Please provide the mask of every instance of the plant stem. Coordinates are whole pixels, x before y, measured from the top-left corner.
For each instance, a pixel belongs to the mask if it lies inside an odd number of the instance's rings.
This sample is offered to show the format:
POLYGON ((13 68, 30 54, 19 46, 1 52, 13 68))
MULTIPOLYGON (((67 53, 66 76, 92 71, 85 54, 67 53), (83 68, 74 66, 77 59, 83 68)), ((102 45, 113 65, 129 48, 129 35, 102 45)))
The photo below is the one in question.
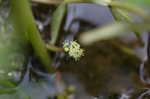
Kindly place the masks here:
POLYGON ((64 49, 62 48, 60 48, 50 44, 47 44, 46 46, 48 50, 55 52, 64 52, 64 49))
POLYGON ((13 13, 12 14, 17 23, 16 24, 21 28, 19 29, 24 29, 25 33, 26 31, 26 36, 29 41, 31 44, 35 53, 35 54, 39 60, 40 60, 43 65, 44 69, 48 72, 54 72, 55 70, 52 66, 51 59, 48 54, 47 51, 47 50, 43 41, 41 38, 40 34, 35 24, 34 18, 32 13, 31 10, 30 5, 28 1, 29 0, 11 0, 12 10, 13 13))

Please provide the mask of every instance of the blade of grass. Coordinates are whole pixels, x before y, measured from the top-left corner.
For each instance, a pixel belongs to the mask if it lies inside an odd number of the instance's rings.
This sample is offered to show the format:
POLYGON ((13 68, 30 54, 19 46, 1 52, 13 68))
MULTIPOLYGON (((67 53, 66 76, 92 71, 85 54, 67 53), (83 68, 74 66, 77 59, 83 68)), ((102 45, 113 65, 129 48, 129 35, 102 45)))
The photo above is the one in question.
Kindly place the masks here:
POLYGON ((56 42, 58 37, 58 35, 62 21, 65 15, 67 7, 67 5, 65 2, 63 3, 58 7, 54 13, 52 18, 51 29, 51 44, 53 44, 53 46, 56 42))

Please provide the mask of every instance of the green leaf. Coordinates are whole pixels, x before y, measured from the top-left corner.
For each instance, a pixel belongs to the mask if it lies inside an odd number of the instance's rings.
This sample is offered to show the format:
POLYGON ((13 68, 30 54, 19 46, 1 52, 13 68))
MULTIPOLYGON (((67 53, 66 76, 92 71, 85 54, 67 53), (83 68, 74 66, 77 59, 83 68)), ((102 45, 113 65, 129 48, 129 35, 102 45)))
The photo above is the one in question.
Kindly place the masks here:
POLYGON ((89 0, 67 0, 63 2, 58 6, 58 7, 54 13, 52 17, 51 30, 51 35, 50 33, 51 37, 51 42, 50 43, 54 45, 56 43, 60 29, 61 25, 62 22, 64 17, 67 10, 67 4, 77 3, 90 2, 89 0))
POLYGON ((149 5, 150 5, 150 0, 126 0, 126 2, 128 2, 136 4, 149 5))
POLYGON ((22 89, 18 88, 14 89, 3 89, 1 90, 0 88, 0 99, 31 99, 30 96, 27 95, 27 94, 22 91, 22 89))
POLYGON ((4 89, 0 89, 0 95, 5 94, 13 94, 17 92, 19 90, 15 89, 9 89, 11 88, 7 89, 6 88, 4 89))
POLYGON ((34 18, 31 10, 29 1, 27 0, 11 0, 11 5, 12 9, 11 9, 13 13, 12 14, 13 17, 15 22, 16 22, 16 27, 21 30, 23 30, 26 34, 26 36, 31 44, 33 48, 35 54, 41 63, 42 63, 45 70, 45 71, 50 72, 54 72, 55 70, 52 66, 51 59, 48 54, 45 43, 44 42, 41 37, 39 32, 36 26, 34 18))
POLYGON ((81 43, 86 44, 84 45, 89 45, 97 41, 101 40, 105 40, 117 37, 123 35, 127 33, 131 33, 131 31, 135 31, 142 32, 140 31, 150 30, 150 23, 135 23, 129 24, 123 23, 125 24, 121 23, 113 23, 115 24, 111 24, 101 27, 100 27, 96 29, 89 31, 86 32, 81 34, 79 39, 81 43))
POLYGON ((0 86, 2 86, 6 88, 15 88, 16 86, 16 85, 8 80, 0 80, 0 86))
MULTIPOLYGON (((134 23, 135 21, 131 16, 128 11, 127 11, 123 9, 115 8, 111 8, 111 10, 112 14, 117 22, 122 21, 129 23, 134 23)), ((135 34, 140 41, 142 38, 142 34, 136 31, 134 31, 135 34)))
POLYGON ((17 86, 15 86, 17 85, 12 82, 8 80, 0 80, 0 99, 6 99, 8 96, 8 99, 11 99, 9 98, 14 99, 20 99, 19 97, 23 97, 21 98, 22 99, 22 98, 25 99, 30 99, 30 98, 23 90, 23 89, 17 86), (6 98, 1 98, 4 97, 6 98))
POLYGON ((80 38, 80 42, 86 45, 88 45, 100 40, 105 40, 119 36, 125 33, 123 32, 127 29, 128 25, 119 23, 114 23, 116 24, 110 24, 106 26, 101 27, 90 31, 84 32, 86 33, 81 34, 80 38))
POLYGON ((109 4, 112 0, 86 0, 97 4, 99 4, 104 6, 108 6, 109 4))
POLYGON ((66 7, 67 7, 66 3, 62 3, 56 10, 53 15, 52 19, 51 28, 51 44, 55 44, 57 40, 60 28, 61 24, 66 12, 66 7))
POLYGON ((123 10, 125 10, 136 14, 145 20, 147 19, 145 18, 149 15, 147 11, 144 9, 140 7, 135 4, 133 4, 125 2, 115 1, 113 1, 109 3, 109 6, 113 8, 125 9, 123 10))
POLYGON ((0 80, 0 95, 3 94, 13 94, 17 92, 19 90, 14 83, 8 80, 0 80))
POLYGON ((16 27, 16 23, 13 21, 11 9, 9 4, 8 0, 3 0, 0 7, 0 79, 3 80, 9 80, 17 82, 16 81, 18 80, 15 80, 16 78, 15 74, 17 74, 21 73, 25 66, 27 62, 27 58, 29 50, 27 49, 28 47, 28 42, 25 36, 25 31, 20 29, 20 30, 16 27))

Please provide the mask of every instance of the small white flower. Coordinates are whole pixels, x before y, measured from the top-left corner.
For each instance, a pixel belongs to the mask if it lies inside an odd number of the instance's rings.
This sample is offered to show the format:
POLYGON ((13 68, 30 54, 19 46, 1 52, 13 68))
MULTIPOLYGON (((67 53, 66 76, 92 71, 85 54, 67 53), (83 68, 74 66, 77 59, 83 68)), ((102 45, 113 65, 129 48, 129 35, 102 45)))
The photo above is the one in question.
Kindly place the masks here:
POLYGON ((80 48, 80 45, 75 41, 66 41, 63 43, 63 47, 66 53, 67 52, 71 58, 72 56, 76 61, 80 59, 80 57, 84 56, 84 50, 80 48))

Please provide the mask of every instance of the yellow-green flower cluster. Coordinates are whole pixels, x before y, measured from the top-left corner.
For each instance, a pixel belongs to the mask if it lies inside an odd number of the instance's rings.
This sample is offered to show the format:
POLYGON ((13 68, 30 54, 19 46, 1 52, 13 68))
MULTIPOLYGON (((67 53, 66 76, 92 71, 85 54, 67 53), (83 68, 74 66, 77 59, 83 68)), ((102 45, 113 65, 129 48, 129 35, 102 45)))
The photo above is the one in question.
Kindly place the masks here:
POLYGON ((80 59, 84 54, 84 50, 80 48, 80 45, 75 41, 67 41, 69 42, 65 41, 63 45, 64 51, 68 53, 70 57, 74 58, 76 61, 80 59))

